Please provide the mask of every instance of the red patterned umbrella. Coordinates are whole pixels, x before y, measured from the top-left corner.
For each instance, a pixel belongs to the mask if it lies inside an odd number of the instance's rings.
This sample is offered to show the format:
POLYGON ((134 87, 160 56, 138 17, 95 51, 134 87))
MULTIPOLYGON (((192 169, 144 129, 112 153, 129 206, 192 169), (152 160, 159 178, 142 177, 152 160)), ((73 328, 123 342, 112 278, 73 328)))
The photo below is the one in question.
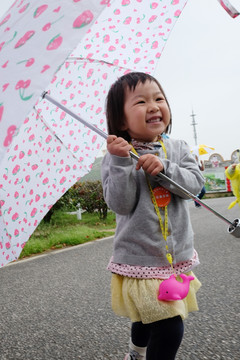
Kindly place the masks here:
POLYGON ((129 71, 143 71, 153 74, 169 35, 187 0, 123 0, 67 1, 67 8, 63 9, 57 1, 39 2, 41 1, 15 1, 11 12, 6 15, 2 21, 2 54, 6 57, 1 57, 1 78, 4 97, 2 104, 1 140, 0 145, 3 150, 8 149, 1 161, 0 174, 0 266, 17 259, 26 242, 36 227, 52 205, 80 178, 88 172, 104 140, 93 132, 41 97, 41 93, 46 89, 61 103, 72 109, 88 122, 97 125, 101 130, 106 131, 104 107, 105 97, 109 88, 116 78, 129 71), (58 30, 56 26, 65 20, 58 30), (38 54, 33 55, 33 49, 38 54))

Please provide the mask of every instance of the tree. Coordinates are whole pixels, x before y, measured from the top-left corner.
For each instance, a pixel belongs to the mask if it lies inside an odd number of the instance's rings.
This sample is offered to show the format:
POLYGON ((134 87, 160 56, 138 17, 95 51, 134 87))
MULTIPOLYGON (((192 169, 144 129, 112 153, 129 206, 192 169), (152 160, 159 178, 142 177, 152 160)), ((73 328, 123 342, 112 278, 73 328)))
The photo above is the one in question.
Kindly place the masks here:
POLYGON ((77 189, 79 196, 79 202, 81 206, 81 208, 85 210, 90 213, 97 211, 100 219, 105 219, 107 216, 108 207, 103 197, 103 191, 101 181, 86 181, 88 182, 78 183, 74 185, 75 189, 77 189))
POLYGON ((101 181, 88 181, 82 183, 78 182, 69 189, 51 208, 42 221, 49 223, 51 220, 53 213, 58 210, 69 211, 75 211, 79 203, 81 208, 85 210, 90 213, 97 211, 100 219, 106 219, 107 215, 108 208, 103 197, 103 191, 101 181))

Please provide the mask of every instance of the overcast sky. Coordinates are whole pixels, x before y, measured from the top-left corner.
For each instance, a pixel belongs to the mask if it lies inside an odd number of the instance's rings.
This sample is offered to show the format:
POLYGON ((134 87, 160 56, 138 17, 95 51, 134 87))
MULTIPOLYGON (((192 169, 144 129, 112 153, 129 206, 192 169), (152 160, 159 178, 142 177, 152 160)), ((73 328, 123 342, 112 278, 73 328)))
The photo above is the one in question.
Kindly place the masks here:
MULTIPOLYGON (((162 55, 156 75, 164 87, 173 112, 173 126, 172 137, 185 139, 190 146, 194 145, 193 129, 191 114, 193 110, 196 115, 195 120, 198 125, 196 126, 198 143, 215 147, 215 151, 221 154, 225 160, 230 159, 233 151, 240 147, 240 43, 239 39, 240 31, 240 16, 234 19, 229 16, 216 0, 189 0, 173 30, 162 55)), ((240 12, 240 0, 229 0, 233 4, 240 12)))
MULTIPOLYGON (((225 160, 230 159, 232 152, 240 147, 240 43, 239 39, 240 31, 240 16, 234 19, 229 16, 216 0, 189 0, 174 28, 165 47, 155 75, 161 83, 165 91, 173 113, 173 127, 171 137, 186 140, 191 147, 195 145, 191 115, 194 110, 195 116, 198 144, 202 143, 214 147, 216 152, 221 154, 225 160)), ((13 0, 0 0, 0 17, 5 13, 13 2, 13 0)), ((240 0, 229 0, 233 4, 240 12, 240 0)))

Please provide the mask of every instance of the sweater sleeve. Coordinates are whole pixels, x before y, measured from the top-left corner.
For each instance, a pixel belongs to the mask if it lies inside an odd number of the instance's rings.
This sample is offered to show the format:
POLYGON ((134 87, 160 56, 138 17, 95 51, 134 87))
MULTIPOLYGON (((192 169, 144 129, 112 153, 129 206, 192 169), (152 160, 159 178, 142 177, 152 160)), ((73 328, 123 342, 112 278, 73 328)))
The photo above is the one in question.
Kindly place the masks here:
POLYGON ((116 213, 122 215, 126 215, 130 213, 134 208, 136 203, 136 195, 137 191, 136 180, 133 174, 133 160, 129 157, 120 157, 108 154, 107 152, 102 162, 101 170, 102 182, 104 198, 109 208, 116 213))
MULTIPOLYGON (((183 141, 176 141, 174 145, 175 147, 174 158, 170 159, 161 159, 164 167, 163 173, 177 183, 194 195, 198 194, 201 190, 203 186, 205 181, 197 164, 194 158, 191 153, 188 145, 183 141)), ((173 193, 183 198, 189 199, 187 195, 186 195, 179 189, 165 180, 161 180, 161 185, 163 186, 173 193)))

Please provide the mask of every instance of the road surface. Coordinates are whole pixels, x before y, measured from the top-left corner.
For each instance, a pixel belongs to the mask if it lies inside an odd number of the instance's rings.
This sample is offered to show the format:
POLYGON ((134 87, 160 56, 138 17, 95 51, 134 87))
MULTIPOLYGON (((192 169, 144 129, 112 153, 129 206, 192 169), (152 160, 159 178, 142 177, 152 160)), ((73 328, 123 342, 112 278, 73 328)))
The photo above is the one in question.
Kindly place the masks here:
MULTIPOLYGON (((110 297, 110 274, 106 268, 112 249, 112 237, 72 248, 53 252, 17 262, 0 269, 0 360, 122 360, 128 348, 130 322, 126 319, 116 317, 111 310, 110 297)), ((239 270, 240 258, 240 240, 227 233, 227 224, 205 209, 196 209, 192 201, 188 201, 195 234, 195 246, 200 255, 201 265, 194 271, 203 284, 198 294, 200 311, 191 314, 185 322, 185 336, 176 360, 240 360, 239 330, 240 318, 239 314, 240 302, 239 270)), ((239 206, 227 211, 227 206, 233 200, 230 198, 205 200, 207 204, 225 216, 231 221, 240 216, 239 206)))

